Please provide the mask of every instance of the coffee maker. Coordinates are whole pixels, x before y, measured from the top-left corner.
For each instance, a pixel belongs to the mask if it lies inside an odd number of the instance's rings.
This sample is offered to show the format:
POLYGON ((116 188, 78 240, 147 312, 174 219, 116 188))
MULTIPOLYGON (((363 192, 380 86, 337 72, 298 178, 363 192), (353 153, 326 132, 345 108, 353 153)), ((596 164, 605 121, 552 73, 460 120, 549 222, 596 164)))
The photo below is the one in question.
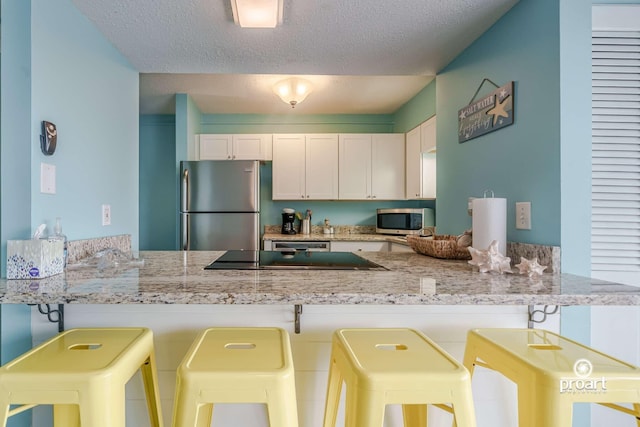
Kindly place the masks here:
POLYGON ((296 231, 294 230, 295 212, 293 209, 283 209, 282 218, 282 225, 281 234, 296 234, 296 231))

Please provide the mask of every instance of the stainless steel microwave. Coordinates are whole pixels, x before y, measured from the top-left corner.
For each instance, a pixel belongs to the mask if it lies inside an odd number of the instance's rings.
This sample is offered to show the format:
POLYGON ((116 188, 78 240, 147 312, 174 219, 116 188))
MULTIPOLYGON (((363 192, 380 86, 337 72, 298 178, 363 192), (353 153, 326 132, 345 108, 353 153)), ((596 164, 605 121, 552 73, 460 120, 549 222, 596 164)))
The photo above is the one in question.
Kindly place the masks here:
POLYGON ((424 209, 416 208, 398 208, 394 209, 377 209, 376 229, 376 233, 398 235, 421 234, 424 227, 425 214, 424 209))

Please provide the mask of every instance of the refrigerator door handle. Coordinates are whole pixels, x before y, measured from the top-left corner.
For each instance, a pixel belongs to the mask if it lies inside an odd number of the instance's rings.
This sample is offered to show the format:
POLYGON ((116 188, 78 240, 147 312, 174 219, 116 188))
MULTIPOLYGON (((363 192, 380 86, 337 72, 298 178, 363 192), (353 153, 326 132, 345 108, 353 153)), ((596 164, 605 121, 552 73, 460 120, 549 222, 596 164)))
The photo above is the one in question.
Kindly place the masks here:
POLYGON ((182 232, 181 240, 182 250, 186 251, 189 250, 189 233, 188 226, 189 222, 187 214, 181 214, 182 224, 181 228, 182 232))
POLYGON ((188 208, 188 201, 189 173, 188 169, 184 169, 182 174, 181 187, 182 185, 181 192, 181 211, 186 212, 188 208))

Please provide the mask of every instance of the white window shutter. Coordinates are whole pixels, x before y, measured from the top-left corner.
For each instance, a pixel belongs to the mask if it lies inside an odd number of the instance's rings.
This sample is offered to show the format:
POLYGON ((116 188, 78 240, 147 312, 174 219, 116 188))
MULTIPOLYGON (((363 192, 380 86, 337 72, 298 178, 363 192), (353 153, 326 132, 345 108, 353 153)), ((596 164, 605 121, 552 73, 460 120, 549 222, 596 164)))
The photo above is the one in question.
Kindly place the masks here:
POLYGON ((592 228, 592 276, 597 277, 616 277, 618 281, 640 284, 640 31, 594 31, 592 37, 592 228))

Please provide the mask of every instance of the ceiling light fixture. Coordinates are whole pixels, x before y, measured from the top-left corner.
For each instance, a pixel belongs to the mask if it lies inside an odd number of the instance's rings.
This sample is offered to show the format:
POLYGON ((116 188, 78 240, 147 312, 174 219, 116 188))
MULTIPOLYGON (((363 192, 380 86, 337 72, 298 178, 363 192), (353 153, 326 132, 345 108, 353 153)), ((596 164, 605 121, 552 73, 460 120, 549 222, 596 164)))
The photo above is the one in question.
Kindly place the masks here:
POLYGON ((312 90, 312 85, 309 81, 296 77, 292 77, 278 82, 274 87, 274 91, 285 103, 290 104, 292 108, 304 100, 312 90))
POLYGON ((244 28, 273 28, 282 23, 283 15, 283 0, 231 0, 234 22, 238 25, 244 28))

